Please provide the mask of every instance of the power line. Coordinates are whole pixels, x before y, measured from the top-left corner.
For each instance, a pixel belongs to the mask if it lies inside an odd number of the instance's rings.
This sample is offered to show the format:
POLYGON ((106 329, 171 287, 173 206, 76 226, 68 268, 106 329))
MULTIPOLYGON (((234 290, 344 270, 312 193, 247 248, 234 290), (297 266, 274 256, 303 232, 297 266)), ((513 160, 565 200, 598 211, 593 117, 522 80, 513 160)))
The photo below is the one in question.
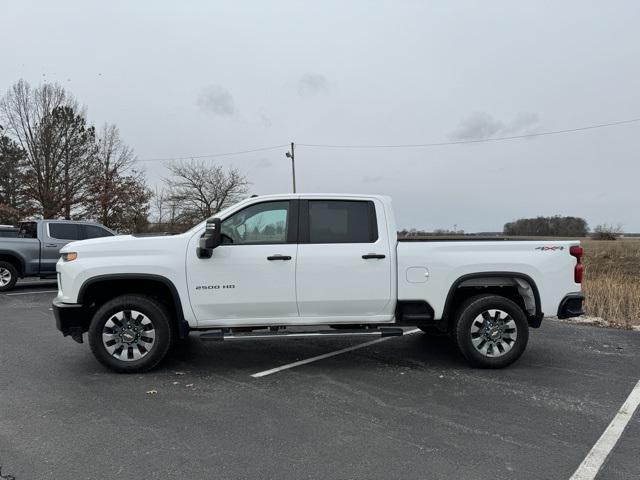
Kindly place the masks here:
POLYGON ((433 147, 454 145, 493 142, 536 137, 576 132, 639 122, 640 118, 631 119, 608 123, 580 127, 568 129, 525 134, 511 136, 487 138, 485 139, 465 140, 416 144, 400 144, 378 145, 343 145, 321 144, 312 144, 296 143, 296 146, 315 148, 372 149, 377 148, 410 148, 433 147))
MULTIPOLYGON (((616 126, 640 122, 640 117, 630 119, 607 123, 579 127, 567 129, 491 138, 467 140, 413 144, 386 144, 379 145, 371 144, 367 145, 363 144, 354 144, 350 145, 344 144, 314 144, 296 143, 297 146, 313 148, 356 149, 397 148, 423 148, 466 144, 485 143, 520 139, 562 134, 571 133, 589 130, 616 126)), ((251 153, 266 151, 289 147, 289 144, 277 145, 238 151, 200 155, 187 155, 179 157, 171 157, 138 159, 139 162, 168 161, 174 161, 198 159, 224 157, 233 156, 251 153)))
POLYGON ((190 156, 174 157, 156 158, 138 159, 139 162, 164 161, 172 161, 187 160, 219 157, 232 156, 250 153, 272 150, 281 148, 289 146, 286 144, 267 147, 255 148, 254 149, 230 152, 208 154, 204 155, 190 156))

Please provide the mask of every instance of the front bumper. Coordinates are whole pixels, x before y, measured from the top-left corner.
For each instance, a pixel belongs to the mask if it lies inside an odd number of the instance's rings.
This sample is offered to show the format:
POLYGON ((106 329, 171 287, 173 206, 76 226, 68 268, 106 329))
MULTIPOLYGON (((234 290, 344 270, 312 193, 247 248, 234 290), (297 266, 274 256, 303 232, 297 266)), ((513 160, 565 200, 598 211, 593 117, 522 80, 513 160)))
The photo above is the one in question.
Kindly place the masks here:
POLYGON ((565 296, 560 303, 557 315, 559 319, 565 319, 579 316, 584 314, 583 304, 585 297, 585 295, 581 293, 572 293, 565 296))
POLYGON ((86 308, 81 304, 70 304, 64 303, 54 298, 53 305, 53 310, 56 321, 56 328, 65 336, 70 336, 79 343, 83 343, 82 334, 88 330, 89 324, 89 316, 86 308))

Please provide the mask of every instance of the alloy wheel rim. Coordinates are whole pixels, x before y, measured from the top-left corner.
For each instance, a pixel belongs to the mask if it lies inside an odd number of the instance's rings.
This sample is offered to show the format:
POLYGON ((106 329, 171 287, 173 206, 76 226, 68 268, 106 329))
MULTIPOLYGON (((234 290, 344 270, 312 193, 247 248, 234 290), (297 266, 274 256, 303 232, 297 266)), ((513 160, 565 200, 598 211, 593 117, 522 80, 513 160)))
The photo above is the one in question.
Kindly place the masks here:
POLYGON ((119 360, 129 362, 139 360, 147 355, 154 346, 156 333, 153 323, 148 317, 139 311, 131 310, 123 310, 114 314, 108 319, 103 328, 102 335, 103 344, 110 355, 119 360))
POLYGON ((10 271, 6 268, 0 268, 0 287, 3 287, 9 284, 11 281, 12 276, 10 271))
POLYGON ((517 326, 514 319, 505 311, 497 309, 491 309, 481 312, 473 321, 470 328, 471 340, 474 348, 484 356, 493 358, 502 356, 508 353, 514 347, 517 337, 517 326))

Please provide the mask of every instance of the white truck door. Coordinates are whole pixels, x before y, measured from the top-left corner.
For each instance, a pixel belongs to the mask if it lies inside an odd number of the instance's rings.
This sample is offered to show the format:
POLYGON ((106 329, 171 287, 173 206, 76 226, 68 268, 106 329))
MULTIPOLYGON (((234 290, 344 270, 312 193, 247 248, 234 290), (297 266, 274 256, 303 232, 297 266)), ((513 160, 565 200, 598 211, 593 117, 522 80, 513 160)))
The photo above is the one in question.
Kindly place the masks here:
POLYGON ((372 200, 329 200, 308 198, 300 200, 300 223, 296 281, 298 307, 301 317, 333 317, 336 323, 354 321, 356 317, 364 317, 368 320, 388 321, 393 313, 391 278, 392 258, 385 222, 376 220, 384 217, 384 208, 381 202, 372 200))
POLYGON ((298 316, 295 292, 295 268, 297 249, 297 202, 286 201, 269 201, 253 204, 233 214, 222 221, 221 229, 223 244, 214 249, 211 258, 201 259, 196 256, 196 249, 200 235, 196 235, 190 243, 187 255, 187 275, 191 304, 199 325, 214 324, 235 324, 244 322, 251 324, 270 324, 272 319, 298 316))

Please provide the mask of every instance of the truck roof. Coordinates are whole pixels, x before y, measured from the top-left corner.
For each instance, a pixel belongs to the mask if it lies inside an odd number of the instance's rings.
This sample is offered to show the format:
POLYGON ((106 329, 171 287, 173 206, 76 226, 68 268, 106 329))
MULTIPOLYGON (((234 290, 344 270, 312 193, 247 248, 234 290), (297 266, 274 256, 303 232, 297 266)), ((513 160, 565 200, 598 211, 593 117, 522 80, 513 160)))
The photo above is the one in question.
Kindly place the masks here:
POLYGON ((53 222, 64 223, 72 223, 93 224, 103 226, 99 223, 95 221, 91 220, 77 220, 55 219, 28 219, 26 220, 22 220, 20 223, 30 222, 37 223, 53 222))
POLYGON ((255 195, 249 198, 272 199, 284 199, 317 197, 320 198, 377 198, 384 202, 391 201, 391 197, 386 195, 362 193, 283 193, 280 194, 255 195))

